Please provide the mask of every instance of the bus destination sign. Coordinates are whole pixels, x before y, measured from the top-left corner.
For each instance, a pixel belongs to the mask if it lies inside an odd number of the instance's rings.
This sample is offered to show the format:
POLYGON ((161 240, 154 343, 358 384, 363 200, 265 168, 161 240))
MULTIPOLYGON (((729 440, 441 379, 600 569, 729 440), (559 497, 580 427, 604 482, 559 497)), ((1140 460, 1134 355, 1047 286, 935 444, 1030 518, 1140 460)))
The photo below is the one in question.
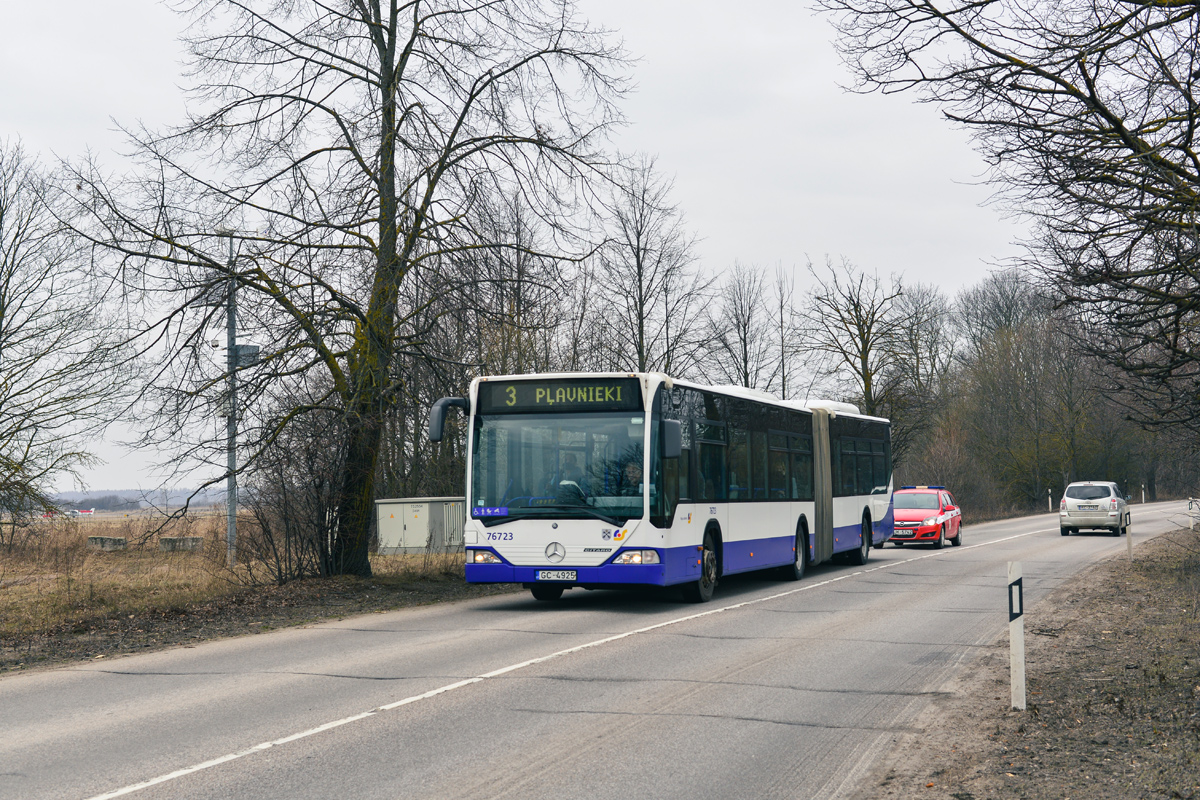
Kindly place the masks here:
POLYGON ((639 382, 636 378, 590 379, 533 380, 484 382, 479 384, 478 407, 479 413, 500 413, 558 411, 642 411, 642 400, 639 382))

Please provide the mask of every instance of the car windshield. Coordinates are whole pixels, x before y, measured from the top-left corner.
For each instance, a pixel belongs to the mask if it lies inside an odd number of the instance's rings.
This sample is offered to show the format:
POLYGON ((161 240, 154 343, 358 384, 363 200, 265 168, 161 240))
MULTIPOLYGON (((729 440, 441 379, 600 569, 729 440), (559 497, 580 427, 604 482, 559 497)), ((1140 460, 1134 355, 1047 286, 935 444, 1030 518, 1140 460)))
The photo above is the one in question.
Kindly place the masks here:
POLYGON ((910 509, 933 510, 940 508, 938 497, 935 493, 904 493, 898 492, 893 495, 894 509, 910 509))
POLYGON ((516 516, 602 516, 619 522, 643 516, 644 479, 644 414, 637 412, 612 412, 604 413, 571 413, 482 415, 476 416, 472 458, 472 516, 500 518, 516 516))
POLYGON ((1073 485, 1066 488, 1066 497, 1079 500, 1096 500, 1110 497, 1110 489, 1106 486, 1084 485, 1073 485))

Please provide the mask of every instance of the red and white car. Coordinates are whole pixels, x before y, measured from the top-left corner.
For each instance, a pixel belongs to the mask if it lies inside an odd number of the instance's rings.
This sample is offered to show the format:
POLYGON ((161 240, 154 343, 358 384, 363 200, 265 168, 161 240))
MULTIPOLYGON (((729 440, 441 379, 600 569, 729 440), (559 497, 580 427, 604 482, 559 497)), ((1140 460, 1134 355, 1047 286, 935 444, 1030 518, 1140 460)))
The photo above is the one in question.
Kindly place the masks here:
POLYGON ((950 492, 941 486, 905 486, 893 493, 894 531, 890 541, 897 545, 912 543, 930 544, 939 549, 943 547, 947 541, 954 546, 962 545, 961 522, 961 511, 950 492))

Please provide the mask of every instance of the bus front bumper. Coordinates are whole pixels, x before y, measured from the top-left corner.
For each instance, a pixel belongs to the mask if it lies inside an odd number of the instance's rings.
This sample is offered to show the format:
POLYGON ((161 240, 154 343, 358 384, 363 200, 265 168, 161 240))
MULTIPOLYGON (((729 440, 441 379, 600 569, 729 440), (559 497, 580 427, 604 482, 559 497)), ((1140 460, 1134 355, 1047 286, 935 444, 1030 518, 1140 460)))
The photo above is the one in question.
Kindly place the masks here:
POLYGON ((652 585, 663 586, 668 585, 667 564, 606 564, 598 566, 574 566, 563 564, 546 567, 515 566, 507 564, 480 564, 468 563, 465 570, 467 583, 556 583, 564 585, 652 585), (538 573, 573 571, 576 576, 574 581, 551 580, 541 580, 538 573))

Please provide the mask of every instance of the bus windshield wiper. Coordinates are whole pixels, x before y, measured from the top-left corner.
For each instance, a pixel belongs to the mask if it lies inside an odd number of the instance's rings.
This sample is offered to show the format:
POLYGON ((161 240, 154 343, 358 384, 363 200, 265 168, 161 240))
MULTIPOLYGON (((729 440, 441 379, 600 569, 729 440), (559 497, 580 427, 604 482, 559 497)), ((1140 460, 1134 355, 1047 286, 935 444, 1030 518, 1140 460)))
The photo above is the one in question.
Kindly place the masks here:
POLYGON ((569 507, 573 510, 577 509, 597 519, 604 521, 617 527, 620 527, 622 523, 620 523, 617 519, 600 513, 586 506, 579 506, 577 507, 569 507))
POLYGON ((600 513, 587 506, 557 506, 538 509, 521 509, 527 513, 512 513, 502 516, 489 516, 474 518, 488 528, 523 518, 570 518, 579 512, 618 527, 622 525, 617 519, 600 513))

